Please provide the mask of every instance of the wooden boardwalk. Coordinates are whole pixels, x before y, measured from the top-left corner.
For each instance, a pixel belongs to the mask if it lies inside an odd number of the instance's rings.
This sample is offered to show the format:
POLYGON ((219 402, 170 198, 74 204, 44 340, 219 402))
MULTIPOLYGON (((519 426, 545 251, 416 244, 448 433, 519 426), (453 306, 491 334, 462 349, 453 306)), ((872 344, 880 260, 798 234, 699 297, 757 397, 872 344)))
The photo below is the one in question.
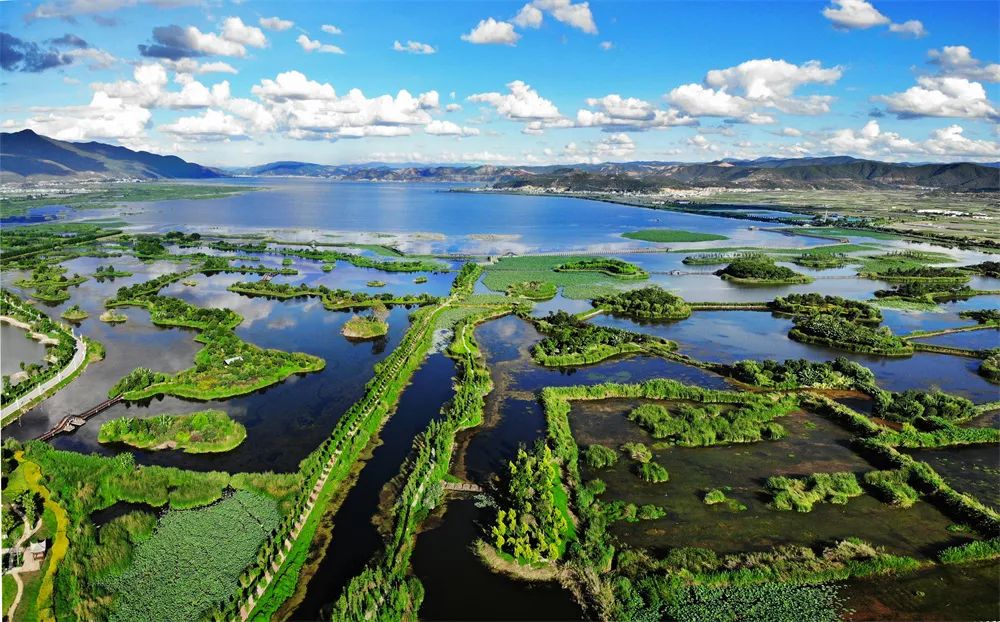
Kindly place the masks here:
POLYGON ((468 482, 449 482, 445 481, 443 485, 444 490, 448 491, 481 493, 483 490, 479 485, 468 482))
POLYGON ((59 434, 71 432, 85 424, 87 420, 91 418, 113 406, 122 400, 122 396, 120 395, 103 402, 78 415, 69 415, 63 418, 52 428, 34 440, 47 441, 59 434))

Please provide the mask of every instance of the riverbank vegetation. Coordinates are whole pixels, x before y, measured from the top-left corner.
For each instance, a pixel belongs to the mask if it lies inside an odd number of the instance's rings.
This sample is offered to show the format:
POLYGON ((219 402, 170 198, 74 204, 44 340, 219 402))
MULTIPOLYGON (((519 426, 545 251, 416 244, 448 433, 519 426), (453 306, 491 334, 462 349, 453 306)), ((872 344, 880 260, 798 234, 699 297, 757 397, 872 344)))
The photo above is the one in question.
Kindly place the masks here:
POLYGON ((551 367, 592 364, 619 355, 647 353, 655 356, 673 351, 677 347, 674 343, 658 337, 586 323, 561 310, 535 320, 536 327, 547 337, 532 348, 532 356, 537 363, 551 367))
POLYGON ((979 374, 988 380, 995 383, 1000 383, 1000 347, 989 351, 981 363, 978 369, 979 374))
POLYGON ((644 320, 680 320, 689 317, 691 313, 691 309, 682 298, 667 291, 657 286, 650 286, 642 288, 630 290, 614 294, 599 296, 592 301, 593 307, 617 314, 624 315, 644 320))
POLYGON ((791 262, 803 267, 817 270, 821 270, 839 268, 845 266, 848 262, 848 256, 841 253, 832 253, 812 252, 806 251, 799 255, 792 258, 791 262))
POLYGON ((622 234, 622 237, 629 239, 661 243, 682 243, 724 240, 729 238, 726 236, 716 234, 670 229, 645 229, 622 234))
POLYGON ((78 344, 67 327, 56 323, 51 318, 6 290, 1 290, 0 295, 0 315, 9 318, 29 332, 31 337, 44 343, 46 347, 45 360, 41 363, 25 365, 22 371, 26 375, 14 384, 8 375, 3 377, 0 404, 7 405, 28 394, 37 387, 53 378, 69 365, 76 355, 78 344))
POLYGON ((912 344, 892 333, 891 329, 884 326, 876 328, 846 320, 837 316, 826 314, 819 314, 811 316, 797 318, 788 335, 791 339, 805 343, 825 346, 854 352, 887 356, 911 356, 915 349, 912 344))
POLYGON ((160 415, 144 418, 123 417, 106 421, 100 427, 98 441, 102 443, 118 442, 142 449, 177 449, 186 453, 215 453, 228 451, 240 445, 246 439, 246 430, 243 425, 231 419, 225 412, 217 410, 206 410, 184 415, 160 415))
POLYGON ((714 273, 720 277, 738 284, 759 285, 802 284, 812 282, 812 278, 796 272, 789 268, 776 265, 772 259, 764 255, 759 255, 755 257, 736 259, 724 268, 714 273))
POLYGON ((820 314, 834 315, 843 319, 861 323, 879 325, 883 319, 881 311, 876 307, 864 302, 847 299, 837 296, 814 293, 792 294, 776 298, 767 304, 773 313, 794 316, 800 316, 820 314))
POLYGON ((873 393, 878 391, 874 375, 871 370, 858 363, 839 356, 832 361, 815 362, 804 359, 789 359, 782 362, 770 360, 745 360, 729 365, 714 365, 713 370, 743 383, 759 387, 780 390, 786 390, 806 388, 821 389, 853 389, 868 393, 873 393))

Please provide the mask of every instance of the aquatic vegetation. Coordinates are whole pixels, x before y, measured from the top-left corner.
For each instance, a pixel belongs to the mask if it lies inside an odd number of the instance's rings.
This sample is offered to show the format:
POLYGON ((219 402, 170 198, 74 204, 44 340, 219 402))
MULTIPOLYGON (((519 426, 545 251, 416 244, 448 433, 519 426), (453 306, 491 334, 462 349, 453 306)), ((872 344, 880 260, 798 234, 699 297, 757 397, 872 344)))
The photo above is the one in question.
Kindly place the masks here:
POLYGON ((98 439, 101 443, 120 442, 143 449, 178 449, 187 453, 204 453, 229 451, 242 443, 246 436, 246 427, 231 419, 225 412, 217 410, 207 410, 184 415, 161 415, 145 418, 122 417, 104 422, 99 430, 98 439))
POLYGON ((740 284, 759 285, 794 284, 811 282, 812 278, 794 271, 784 266, 777 266, 769 256, 761 255, 748 258, 736 259, 724 268, 714 273, 724 279, 740 284))
POLYGON ((788 337, 799 342, 821 345, 855 352, 888 356, 910 356, 914 351, 913 345, 892 333, 888 327, 874 328, 827 314, 820 314, 811 316, 796 318, 793 328, 789 332, 788 337))
POLYGON ((808 268, 822 270, 842 267, 847 264, 848 260, 847 255, 838 253, 827 253, 806 251, 790 260, 797 265, 808 268))
POLYGON ((974 320, 981 325, 996 325, 1000 326, 1000 309, 983 309, 981 310, 968 310, 959 312, 959 317, 963 319, 970 319, 974 320))
POLYGON ((665 610, 670 619, 680 622, 700 622, 706 620, 732 621, 739 620, 766 620, 770 622, 799 622, 806 619, 815 622, 839 622, 845 607, 836 587, 828 584, 806 585, 783 583, 764 583, 759 585, 714 587, 697 585, 680 590, 672 598, 665 610))
POLYGON ((662 507, 651 504, 639 505, 619 500, 613 502, 600 504, 600 510, 603 514, 605 519, 609 522, 623 521, 631 523, 640 521, 655 520, 661 519, 667 515, 667 510, 662 507))
POLYGON ((135 621, 170 619, 198 619, 210 612, 240 589, 241 573, 251 564, 270 533, 282 520, 273 500, 252 493, 240 491, 212 506, 203 509, 167 512, 161 519, 153 535, 136 545, 131 562, 122 573, 108 576, 102 584, 115 596, 110 620, 135 621))
POLYGON ((380 288, 386 286, 386 282, 379 280, 371 280, 366 283, 367 287, 380 288))
POLYGON ((645 241, 663 243, 678 243, 711 241, 728 239, 728 237, 721 235, 708 233, 694 232, 672 229, 646 229, 622 234, 623 238, 645 241))
POLYGON ((669 476, 668 471, 661 465, 652 461, 638 464, 636 468, 636 474, 644 481, 648 483, 660 483, 669 481, 669 476))
POLYGON ((658 320, 678 320, 690 317, 691 309, 683 299, 657 286, 649 286, 643 288, 630 290, 615 294, 599 296, 592 301, 594 307, 618 314, 625 315, 641 319, 658 320))
POLYGON ((881 304, 890 301, 898 300, 934 304, 943 301, 964 299, 976 295, 980 292, 962 283, 942 281, 930 280, 926 281, 913 281, 903 282, 890 289, 876 290, 874 294, 881 304))
POLYGON ((909 483, 910 472, 905 469, 873 471, 865 473, 863 477, 865 484, 876 490, 879 496, 883 498, 887 503, 903 508, 912 506, 919 498, 919 494, 909 483))
POLYGON ((554 272, 599 272, 619 279, 634 280, 648 279, 648 273, 636 265, 622 260, 611 258, 585 258, 565 262, 554 266, 554 272))
POLYGON ((747 510, 747 506, 734 499, 727 496, 725 491, 721 489, 710 489, 705 494, 703 498, 703 503, 707 505, 717 505, 724 504, 730 511, 743 511, 747 510))
POLYGON ((373 306, 380 304, 386 306, 419 306, 432 304, 438 301, 437 297, 428 294, 406 295, 396 295, 389 293, 373 294, 365 292, 354 292, 344 289, 331 289, 323 285, 312 287, 304 283, 295 286, 285 283, 275 283, 271 281, 255 281, 251 282, 237 282, 228 286, 228 291, 251 296, 263 296, 281 299, 300 297, 320 297, 326 309, 335 311, 373 306))
POLYGON ((1000 349, 994 349, 989 351, 981 363, 978 369, 979 374, 991 382, 1000 383, 1000 349))
POLYGON ((965 266, 963 266, 962 269, 984 276, 995 278, 1000 278, 1000 262, 996 261, 986 261, 981 263, 965 266))
POLYGON ((628 455, 630 459, 641 464, 648 463, 652 458, 652 454, 649 448, 644 444, 640 442, 628 442, 621 445, 620 450, 628 455))
POLYGON ((982 561, 993 560, 1000 558, 1000 538, 996 537, 987 540, 979 540, 970 542, 966 544, 947 548, 939 553, 939 558, 942 563, 947 564, 957 564, 982 561))
POLYGON ((955 284, 967 282, 972 278, 968 273, 958 268, 937 267, 922 265, 915 266, 895 267, 886 267, 882 269, 873 271, 863 271, 858 274, 862 276, 894 283, 917 282, 931 282, 941 284, 955 284))
POLYGON ((597 469, 610 467, 615 465, 618 460, 618 455, 614 450, 596 443, 589 445, 584 455, 584 459, 587 465, 591 468, 597 469))
POLYGON ((506 293, 511 296, 527 298, 530 300, 542 301, 554 298, 558 292, 557 287, 552 283, 541 281, 524 281, 526 282, 513 283, 507 287, 506 293))
POLYGON ((860 496, 863 492, 854 474, 849 472, 816 473, 804 478, 798 478, 783 476, 771 476, 766 483, 766 488, 773 497, 771 504, 777 510, 794 510, 800 512, 810 512, 815 503, 826 502, 837 504, 846 504, 849 498, 860 496))
POLYGON ((628 418, 650 433, 654 438, 667 440, 679 446, 690 447, 699 447, 737 443, 750 443, 765 440, 775 440, 785 436, 785 429, 773 420, 778 417, 783 416, 797 406, 795 398, 787 397, 776 402, 766 398, 758 399, 751 397, 747 406, 723 409, 718 404, 705 404, 697 406, 686 404, 673 405, 669 408, 661 404, 642 404, 628 414, 628 418))
POLYGON ((838 296, 826 295, 815 293, 791 294, 776 298, 767 305, 775 313, 796 316, 820 314, 834 315, 850 321, 879 325, 882 321, 882 313, 878 308, 865 302, 846 299, 838 296))

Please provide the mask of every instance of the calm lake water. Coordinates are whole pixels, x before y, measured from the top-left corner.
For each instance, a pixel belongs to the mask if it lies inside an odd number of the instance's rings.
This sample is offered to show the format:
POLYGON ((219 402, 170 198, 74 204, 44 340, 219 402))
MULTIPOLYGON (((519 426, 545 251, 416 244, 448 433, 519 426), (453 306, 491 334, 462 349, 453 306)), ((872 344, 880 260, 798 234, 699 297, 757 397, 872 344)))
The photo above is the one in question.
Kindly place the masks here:
MULTIPOLYGON (((793 292, 819 292, 866 300, 887 283, 850 277, 852 270, 803 271, 817 278, 812 284, 761 288, 734 285, 710 274, 717 266, 683 266, 685 254, 729 246, 810 247, 830 241, 761 230, 762 223, 652 210, 576 199, 448 192, 449 185, 338 183, 321 180, 225 180, 262 189, 247 194, 206 201, 171 201, 65 213, 51 207, 31 213, 26 220, 57 214, 67 218, 124 217, 134 231, 190 230, 211 233, 263 233, 280 240, 390 244, 412 253, 472 253, 610 251, 651 271, 650 281, 693 301, 763 301, 793 292), (621 233, 647 228, 671 228, 728 235, 726 241, 668 245, 672 253, 620 252, 658 246, 622 238, 621 233)), ((348 342, 339 331, 352 313, 326 311, 318 299, 255 299, 227 291, 229 285, 259 276, 218 274, 192 276, 193 286, 174 283, 161 292, 203 307, 231 308, 245 318, 236 334, 262 347, 305 352, 325 358, 326 368, 239 398, 202 402, 169 397, 116 405, 74 433, 53 439, 57 448, 108 455, 133 451, 138 462, 200 470, 289 471, 328 435, 342 413, 359 398, 376 365, 396 346, 407 328, 409 309, 392 309, 388 336, 371 342, 348 342), (248 437, 240 447, 220 455, 141 451, 96 442, 101 423, 115 417, 189 412, 219 408, 247 427, 248 437)), ((941 547, 964 539, 944 529, 952 522, 927 502, 899 511, 864 495, 843 506, 818 505, 811 515, 770 511, 759 492, 767 475, 844 469, 860 473, 875 468, 850 449, 847 432, 813 414, 795 413, 784 420, 790 436, 780 441, 722 448, 662 450, 656 456, 670 470, 671 482, 657 486, 642 483, 623 463, 598 475, 609 483, 607 496, 665 505, 670 513, 662 520, 612 527, 622 541, 660 551, 675 546, 711 546, 720 551, 756 550, 783 543, 803 544, 854 535, 925 560, 941 547), (749 510, 740 514, 701 503, 703 489, 728 485, 749 510)), ((670 378, 708 388, 730 388, 722 377, 652 356, 618 359, 578 369, 544 369, 532 363, 528 350, 542 338, 527 321, 505 316, 476 330, 496 388, 488 397, 484 425, 460 434, 453 474, 487 486, 522 446, 543 437, 545 420, 536 396, 543 387, 670 378)), ((54 317, 75 303, 91 314, 78 329, 106 346, 108 357, 2 432, 18 439, 34 438, 62 418, 105 400, 109 387, 137 366, 173 373, 191 366, 199 347, 192 330, 154 327, 144 309, 122 309, 129 321, 114 326, 98 321, 105 301, 120 287, 186 268, 185 262, 142 262, 125 257, 111 259, 78 258, 64 263, 70 273, 90 274, 108 262, 135 275, 101 283, 93 279, 70 289, 70 301, 37 305, 54 317)), ((922 353, 902 359, 860 356, 788 340, 790 320, 759 311, 699 311, 680 323, 643 323, 603 314, 590 321, 676 340, 681 352, 710 361, 801 358, 820 361, 843 355, 871 367, 882 387, 894 390, 939 388, 982 402, 1000 399, 1000 389, 977 374, 977 359, 922 353)), ((385 545, 373 519, 417 436, 452 396, 453 362, 435 353, 419 368, 333 521, 332 537, 292 619, 323 617, 348 582, 385 545)), ((492 515, 468 498, 454 498, 418 537, 411 567, 426 589, 422 619, 578 619, 583 615, 570 594, 555 584, 526 584, 488 570, 471 550, 492 515)), ((846 583, 851 605, 874 618, 911 617, 962 619, 984 612, 969 601, 996 602, 996 566, 935 570, 898 580, 846 583)), ((275 282, 375 292, 448 294, 453 273, 395 274, 356 268, 342 261, 329 273, 316 262, 295 260, 296 275, 275 277, 275 282), (384 290, 367 286, 373 278, 388 283, 384 290)), ((989 447, 917 452, 957 488, 999 504, 1000 455, 989 447)), ((570 421, 581 445, 635 440, 645 434, 624 417, 630 404, 610 401, 575 407, 570 421)), ((937 312, 884 311, 885 324, 898 334, 970 325, 960 311, 1000 307, 1000 296, 984 296, 938 306, 937 312)), ((1 327, 3 374, 44 356, 44 349, 10 326, 1 327)), ((923 339, 929 343, 980 349, 999 346, 995 329, 923 339)), ((559 297, 537 305, 533 313, 589 310, 590 302, 559 297)), ((893 241, 889 247, 947 251, 962 264, 985 260, 989 255, 893 241)), ((976 278, 972 287, 1000 290, 999 280, 976 278)), ((4 273, 5 286, 25 297, 13 283, 21 274, 4 273)), ((261 262, 278 267, 280 256, 262 254, 261 262)), ((110 507, 100 521, 129 508, 110 507)))
POLYGON ((45 346, 29 337, 26 330, 2 322, 0 326, 0 374, 5 375, 11 375, 19 372, 21 363, 29 364, 42 362, 45 356, 45 346))

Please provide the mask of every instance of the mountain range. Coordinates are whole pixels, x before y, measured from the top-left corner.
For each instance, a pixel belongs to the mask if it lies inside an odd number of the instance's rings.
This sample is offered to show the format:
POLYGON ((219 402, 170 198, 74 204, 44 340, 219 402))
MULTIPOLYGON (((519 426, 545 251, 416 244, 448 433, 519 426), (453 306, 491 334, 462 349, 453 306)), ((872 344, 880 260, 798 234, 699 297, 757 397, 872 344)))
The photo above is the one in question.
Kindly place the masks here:
POLYGON ((649 192, 665 189, 716 187, 759 189, 833 189, 856 190, 870 188, 916 187, 975 192, 1000 190, 1000 171, 995 163, 890 163, 844 156, 800 158, 761 158, 753 160, 726 159, 705 163, 664 162, 639 162, 537 166, 384 164, 327 165, 294 161, 278 161, 251 167, 219 169, 193 164, 175 156, 164 156, 96 142, 78 143, 56 140, 25 130, 14 133, 0 133, 0 179, 5 181, 90 178, 124 179, 209 178, 232 176, 312 177, 352 181, 435 181, 489 184, 498 189, 543 189, 567 191, 649 192))

